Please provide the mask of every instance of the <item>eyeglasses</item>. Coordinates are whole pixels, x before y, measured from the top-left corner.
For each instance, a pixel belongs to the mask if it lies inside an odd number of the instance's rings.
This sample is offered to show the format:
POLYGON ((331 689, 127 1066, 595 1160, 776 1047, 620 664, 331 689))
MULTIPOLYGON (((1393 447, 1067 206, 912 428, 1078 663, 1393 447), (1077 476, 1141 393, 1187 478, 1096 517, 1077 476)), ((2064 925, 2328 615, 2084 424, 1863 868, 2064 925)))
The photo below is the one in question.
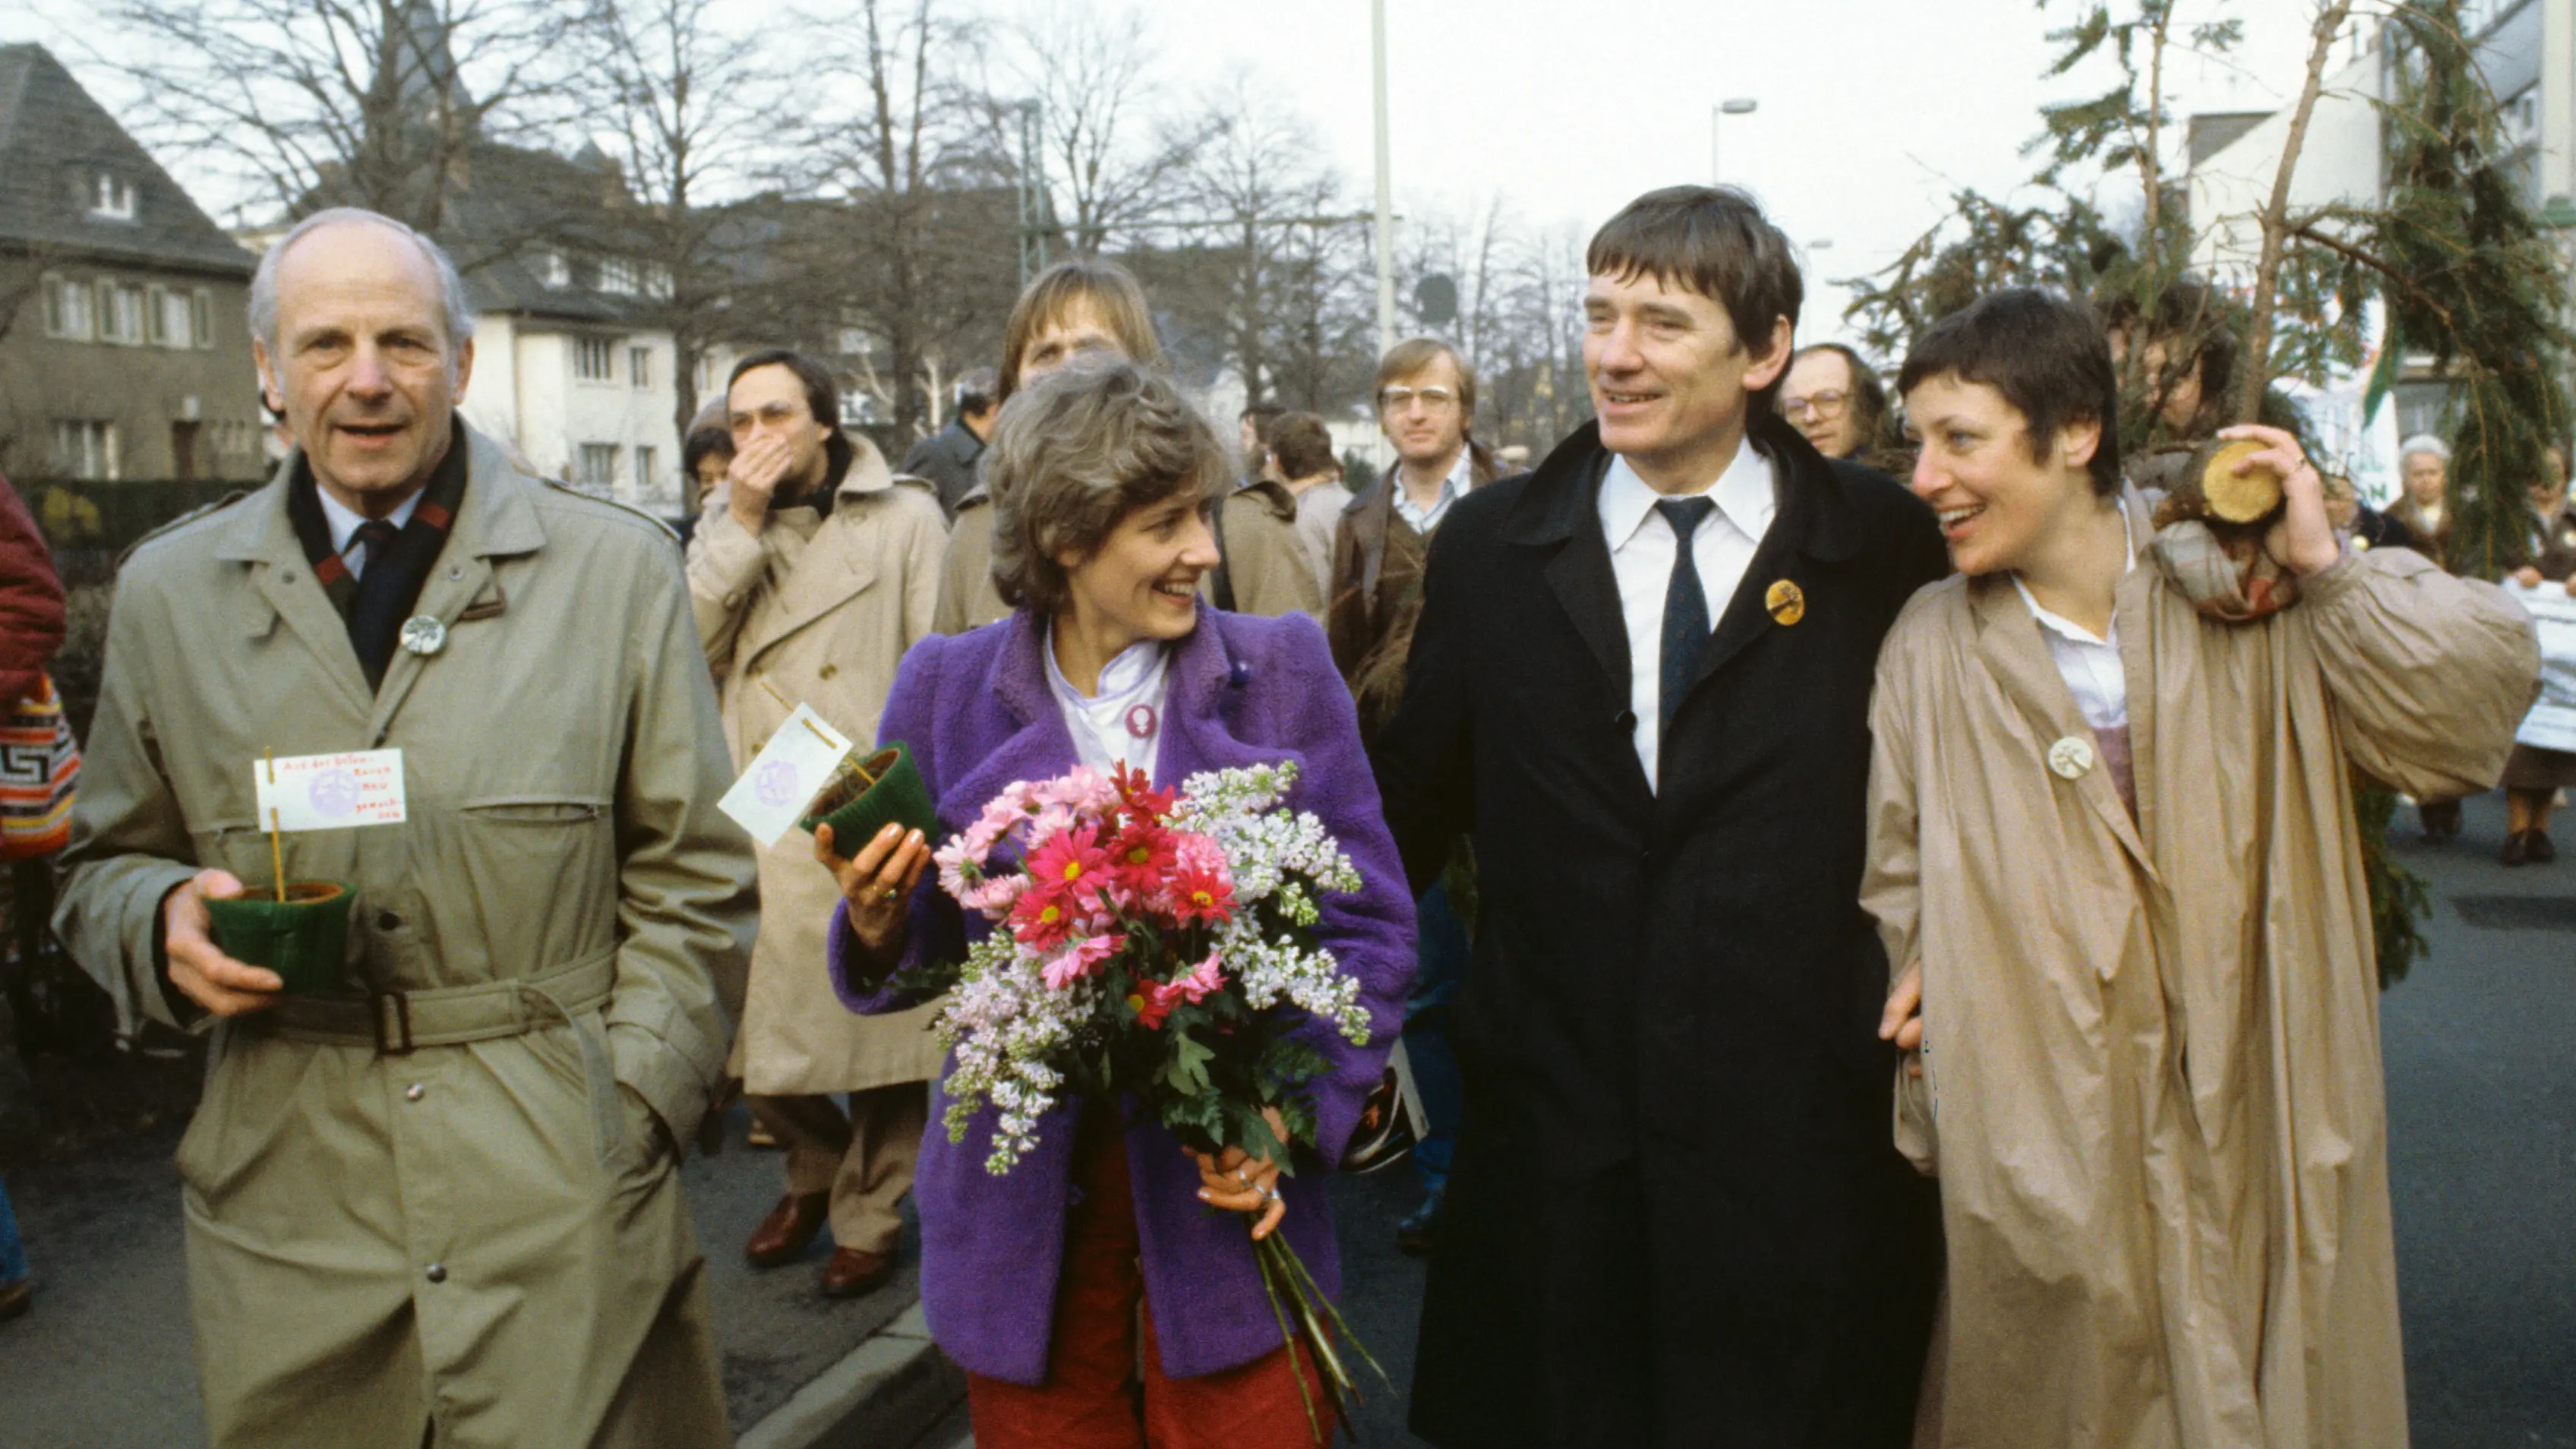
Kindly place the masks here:
POLYGON ((1428 410, 1438 411, 1446 408, 1458 400, 1458 394, 1449 388, 1433 386, 1418 389, 1393 385, 1382 390, 1379 396, 1380 407, 1387 412, 1401 412, 1418 399, 1428 410))
POLYGON ((1802 420, 1811 415, 1819 421, 1830 420, 1841 415, 1848 401, 1848 392, 1836 390, 1827 390, 1802 398, 1783 398, 1781 404, 1781 412, 1790 420, 1802 420))

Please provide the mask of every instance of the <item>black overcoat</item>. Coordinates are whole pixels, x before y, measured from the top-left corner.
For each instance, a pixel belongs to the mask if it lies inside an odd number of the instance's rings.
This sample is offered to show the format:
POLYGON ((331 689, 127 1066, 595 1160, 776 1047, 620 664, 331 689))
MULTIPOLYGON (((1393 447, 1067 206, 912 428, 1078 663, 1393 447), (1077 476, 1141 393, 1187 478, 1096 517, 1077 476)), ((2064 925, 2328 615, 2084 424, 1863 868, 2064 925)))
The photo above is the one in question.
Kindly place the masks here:
POLYGON ((1891 1143, 1892 1050, 1875 1037, 1889 976, 1877 935, 1858 905, 1870 747, 1866 711, 1880 639, 1909 595, 1947 568, 1931 511, 1880 474, 1823 459, 1792 427, 1764 418, 1750 433, 1778 478, 1777 511, 1661 744, 1660 791, 1650 789, 1631 742, 1629 650, 1596 497, 1611 457, 1587 424, 1532 473, 1463 498, 1436 537, 1402 705, 1378 741, 1376 764, 1388 814, 1416 885, 1427 885, 1456 835, 1472 835, 1481 881, 1473 964, 1455 1023, 1468 1100, 1423 1318, 1414 1401, 1415 1429, 1440 1445, 1896 1446, 1906 1443, 1938 1272, 1937 1207, 1891 1143))

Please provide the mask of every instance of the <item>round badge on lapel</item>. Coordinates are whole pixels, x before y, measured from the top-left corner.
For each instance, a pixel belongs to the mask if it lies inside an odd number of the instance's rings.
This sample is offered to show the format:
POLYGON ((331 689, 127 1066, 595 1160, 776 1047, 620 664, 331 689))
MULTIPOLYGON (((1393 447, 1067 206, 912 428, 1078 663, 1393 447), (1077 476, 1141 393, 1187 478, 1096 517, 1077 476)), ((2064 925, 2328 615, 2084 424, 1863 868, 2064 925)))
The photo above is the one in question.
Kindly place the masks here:
POLYGON ((446 626, 435 617, 423 614, 414 616, 404 622, 399 631, 399 642, 406 651, 421 656, 434 655, 443 648, 447 635, 446 626))
POLYGON ((1785 626, 1796 625, 1804 616, 1803 593, 1797 584, 1785 578, 1771 584, 1765 594, 1765 608, 1778 624, 1785 626))
POLYGON ((2070 736, 2057 739, 2049 749, 2047 758, 2049 766, 2054 773, 2067 780, 2079 779, 2093 768, 2095 763, 2095 750, 2091 742, 2077 737, 2070 736))

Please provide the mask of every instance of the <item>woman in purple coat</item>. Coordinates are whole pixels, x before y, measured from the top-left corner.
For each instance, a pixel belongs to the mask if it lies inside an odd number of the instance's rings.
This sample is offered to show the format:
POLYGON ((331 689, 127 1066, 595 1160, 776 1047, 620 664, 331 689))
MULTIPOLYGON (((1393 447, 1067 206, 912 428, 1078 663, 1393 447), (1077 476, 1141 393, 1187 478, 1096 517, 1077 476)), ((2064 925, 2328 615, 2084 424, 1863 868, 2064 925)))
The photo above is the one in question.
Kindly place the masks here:
MULTIPOLYGON (((1318 815, 1365 878, 1358 894, 1326 900, 1318 937, 1358 981, 1375 1030, 1365 1049, 1318 1022, 1298 1032, 1332 1067, 1310 1085, 1325 1155, 1282 1172, 1266 1160, 1192 1158, 1157 1122, 1126 1120, 1115 1102, 1065 1103, 1043 1120, 1038 1148, 1002 1177, 982 1165, 990 1108, 958 1145, 935 1132, 925 1141, 916 1187, 924 1240, 923 1299, 933 1337, 966 1371, 979 1446, 1215 1446, 1288 1449, 1311 1439, 1297 1374, 1320 1409, 1326 1399, 1302 1353, 1292 1364, 1245 1232, 1283 1231, 1329 1293, 1339 1286, 1325 1187, 1399 1028, 1413 960, 1414 911, 1344 691, 1321 633, 1307 617, 1259 618, 1212 611, 1198 599, 1199 579, 1218 562, 1207 513, 1237 470, 1211 428, 1159 371, 1115 362, 1069 366, 1016 394, 1001 413, 985 465, 995 511, 992 574, 1013 615, 960 636, 924 638, 904 659, 882 719, 881 738, 908 743, 948 833, 963 829, 1008 784, 1127 763, 1169 788, 1200 771, 1291 759, 1300 769, 1289 807, 1318 815)), ((845 1002, 863 1013, 906 1005, 887 977, 908 960, 957 958, 982 930, 923 877, 934 842, 891 826, 843 860, 817 839, 846 896, 832 926, 830 966, 845 1002)))

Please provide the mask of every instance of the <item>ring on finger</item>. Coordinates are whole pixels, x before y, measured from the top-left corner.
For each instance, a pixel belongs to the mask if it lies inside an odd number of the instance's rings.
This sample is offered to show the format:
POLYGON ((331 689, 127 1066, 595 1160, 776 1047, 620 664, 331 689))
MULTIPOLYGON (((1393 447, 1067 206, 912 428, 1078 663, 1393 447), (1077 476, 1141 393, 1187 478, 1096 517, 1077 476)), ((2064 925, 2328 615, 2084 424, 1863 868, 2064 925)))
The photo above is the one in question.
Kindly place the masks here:
POLYGON ((1273 1186, 1263 1185, 1256 1189, 1259 1194, 1265 1201, 1273 1203, 1280 1201, 1279 1194, 1273 1186))

